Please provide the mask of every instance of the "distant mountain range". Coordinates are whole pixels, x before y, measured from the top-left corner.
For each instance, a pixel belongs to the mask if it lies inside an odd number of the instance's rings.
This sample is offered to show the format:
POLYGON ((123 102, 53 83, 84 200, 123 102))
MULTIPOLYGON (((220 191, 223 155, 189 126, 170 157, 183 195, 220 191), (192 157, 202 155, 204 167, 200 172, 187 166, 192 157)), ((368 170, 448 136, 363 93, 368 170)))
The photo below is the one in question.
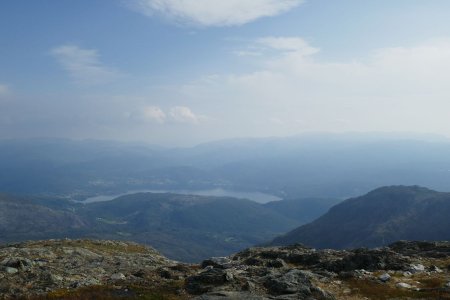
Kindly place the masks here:
POLYGON ((343 199, 360 195, 378 187, 395 184, 408 185, 416 184, 443 191, 450 191, 450 143, 448 139, 427 136, 360 134, 311 134, 281 138, 237 139, 204 144, 189 148, 165 148, 142 144, 87 140, 82 141, 54 139, 0 140, 0 191, 14 194, 56 196, 80 199, 102 194, 118 194, 135 190, 195 190, 220 188, 235 191, 262 192, 288 199, 314 197, 343 199))
POLYGON ((7 195, 0 196, 0 243, 13 242, 31 239, 68 238, 88 237, 93 238, 130 240, 152 245, 170 258, 186 261, 197 261, 212 256, 224 256, 253 245, 264 244, 273 239, 272 245, 283 245, 300 243, 319 248, 346 248, 383 246, 398 240, 450 240, 450 193, 443 193, 416 186, 392 186, 377 189, 363 196, 349 199, 335 205, 336 199, 310 199, 285 200, 260 204, 249 200, 224 197, 197 196, 166 193, 140 193, 123 196, 110 201, 85 204, 56 198, 36 197, 15 198, 7 195))
POLYGON ((299 225, 315 219, 328 209, 337 200, 319 199, 315 202, 310 199, 301 199, 262 204, 242 199, 171 194, 139 193, 120 197, 112 201, 83 204, 56 198, 38 197, 13 197, 5 195, 0 196, 0 243, 21 241, 31 239, 36 239, 89 237, 94 238, 131 240, 152 245, 169 257, 185 261, 198 261, 207 257, 227 255, 252 245, 262 243, 299 225))
POLYGON ((333 207, 325 214, 316 220, 275 239, 271 244, 278 245, 286 245, 296 243, 300 243, 319 248, 346 248, 383 246, 398 240, 450 240, 450 193, 444 193, 417 186, 392 186, 377 189, 363 196, 346 200, 333 207))

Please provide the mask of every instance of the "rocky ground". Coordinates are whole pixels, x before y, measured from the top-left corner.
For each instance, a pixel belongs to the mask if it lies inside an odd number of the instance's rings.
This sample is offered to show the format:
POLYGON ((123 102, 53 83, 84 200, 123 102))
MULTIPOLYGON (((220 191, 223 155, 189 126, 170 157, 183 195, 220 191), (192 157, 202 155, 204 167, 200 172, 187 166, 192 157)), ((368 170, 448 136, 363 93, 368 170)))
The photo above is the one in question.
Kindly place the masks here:
POLYGON ((138 244, 113 241, 75 240, 49 240, 11 245, 0 247, 0 299, 249 299, 443 299, 450 299, 450 242, 399 242, 385 248, 344 251, 330 250, 317 250, 298 245, 279 247, 251 248, 229 257, 212 258, 197 265, 180 263, 166 259, 153 249, 138 244))

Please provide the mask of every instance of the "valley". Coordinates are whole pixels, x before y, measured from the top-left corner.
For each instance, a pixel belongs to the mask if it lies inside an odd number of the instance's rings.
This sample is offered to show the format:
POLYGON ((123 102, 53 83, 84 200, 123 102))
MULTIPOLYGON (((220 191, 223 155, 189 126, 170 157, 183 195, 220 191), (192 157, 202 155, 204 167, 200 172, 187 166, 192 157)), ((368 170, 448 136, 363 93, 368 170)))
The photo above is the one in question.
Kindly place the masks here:
POLYGON ((275 201, 262 204, 250 200, 227 197, 202 196, 167 193, 139 193, 121 196, 109 201, 89 203, 80 203, 66 200, 37 197, 17 198, 5 195, 0 197, 0 243, 53 238, 87 238, 129 240, 153 246, 169 258, 189 262, 197 262, 212 256, 225 256, 248 247, 265 244, 284 245, 299 243, 318 248, 332 248, 336 249, 385 246, 398 240, 449 240, 450 193, 438 192, 416 186, 392 186, 379 188, 365 195, 343 201, 323 198, 305 198, 275 201))
POLYGON ((33 239, 64 238, 78 238, 83 237, 109 239, 130 240, 151 245, 170 258, 185 261, 199 261, 210 256, 223 256, 256 244, 261 244, 297 226, 312 220, 328 209, 332 202, 317 203, 308 199, 299 199, 291 202, 287 209, 278 201, 265 204, 260 204, 249 200, 226 197, 218 197, 186 195, 167 193, 139 193, 124 196, 105 202, 81 203, 60 199, 53 199, 38 197, 20 198, 4 195, 0 197, 0 243, 15 242, 33 239), (292 215, 294 206, 298 214, 292 215))

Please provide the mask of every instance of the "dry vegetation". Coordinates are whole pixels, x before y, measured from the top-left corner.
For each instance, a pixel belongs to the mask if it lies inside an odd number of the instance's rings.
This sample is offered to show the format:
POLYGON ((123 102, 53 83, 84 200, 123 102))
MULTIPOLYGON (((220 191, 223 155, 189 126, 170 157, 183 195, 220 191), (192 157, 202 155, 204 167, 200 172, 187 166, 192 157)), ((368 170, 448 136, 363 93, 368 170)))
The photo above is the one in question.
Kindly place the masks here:
POLYGON ((190 299, 197 295, 207 296, 225 292, 224 298, 243 299, 249 296, 259 296, 265 299, 281 295, 302 299, 308 296, 302 292, 310 289, 309 296, 315 299, 331 299, 331 295, 337 300, 439 299, 450 300, 450 272, 448 255, 450 244, 425 244, 424 248, 431 247, 431 252, 420 249, 420 243, 405 243, 398 246, 398 252, 387 249, 362 249, 338 251, 312 249, 301 245, 282 247, 263 247, 247 249, 229 258, 218 258, 205 261, 202 265, 182 264, 167 260, 150 247, 117 241, 73 240, 66 239, 24 243, 4 248, 0 259, 9 258, 22 262, 13 266, 18 268, 15 273, 1 275, 0 288, 9 295, 0 295, 0 299, 22 299, 42 300, 59 299, 79 300, 84 299, 152 299, 179 300, 190 299), (391 276, 387 281, 380 280, 386 272, 391 276), (26 255, 29 261, 17 256, 26 255))
POLYGON ((188 299, 187 295, 183 293, 181 289, 182 283, 175 284, 164 286, 160 286, 156 288, 140 286, 127 286, 126 288, 119 286, 94 286, 86 287, 75 290, 60 290, 54 291, 45 296, 32 298, 31 300, 52 300, 56 299, 79 300, 105 300, 109 299, 152 300, 181 300, 188 299))

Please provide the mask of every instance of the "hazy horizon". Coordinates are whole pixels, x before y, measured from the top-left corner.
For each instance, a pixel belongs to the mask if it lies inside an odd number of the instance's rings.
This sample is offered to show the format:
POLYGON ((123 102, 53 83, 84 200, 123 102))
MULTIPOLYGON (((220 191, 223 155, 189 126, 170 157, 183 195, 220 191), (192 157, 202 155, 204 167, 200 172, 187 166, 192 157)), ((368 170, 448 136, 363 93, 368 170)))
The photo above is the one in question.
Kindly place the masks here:
POLYGON ((218 139, 213 139, 195 142, 194 141, 183 143, 160 143, 142 140, 129 140, 97 138, 81 138, 50 136, 0 138, 0 142, 4 141, 47 141, 51 141, 55 140, 79 142, 94 142, 118 144, 131 145, 138 145, 150 147, 158 147, 170 149, 182 148, 193 148, 205 145, 222 143, 229 144, 234 142, 263 141, 288 140, 301 139, 305 140, 310 139, 320 139, 324 140, 331 139, 346 139, 358 141, 370 141, 379 142, 385 140, 407 141, 430 142, 446 142, 450 143, 450 137, 445 135, 429 133, 409 132, 380 132, 374 131, 370 132, 348 131, 339 132, 311 131, 297 134, 274 136, 241 136, 218 139))
POLYGON ((412 132, 450 137, 448 122, 450 91, 448 80, 450 73, 450 2, 441 0, 429 1, 379 1, 372 3, 351 0, 336 2, 321 0, 280 0, 218 1, 194 0, 32 1, 3 1, 0 5, 0 126, 0 138, 32 138, 39 137, 136 141, 167 146, 191 146, 205 142, 242 137, 280 137, 313 132, 412 132))

